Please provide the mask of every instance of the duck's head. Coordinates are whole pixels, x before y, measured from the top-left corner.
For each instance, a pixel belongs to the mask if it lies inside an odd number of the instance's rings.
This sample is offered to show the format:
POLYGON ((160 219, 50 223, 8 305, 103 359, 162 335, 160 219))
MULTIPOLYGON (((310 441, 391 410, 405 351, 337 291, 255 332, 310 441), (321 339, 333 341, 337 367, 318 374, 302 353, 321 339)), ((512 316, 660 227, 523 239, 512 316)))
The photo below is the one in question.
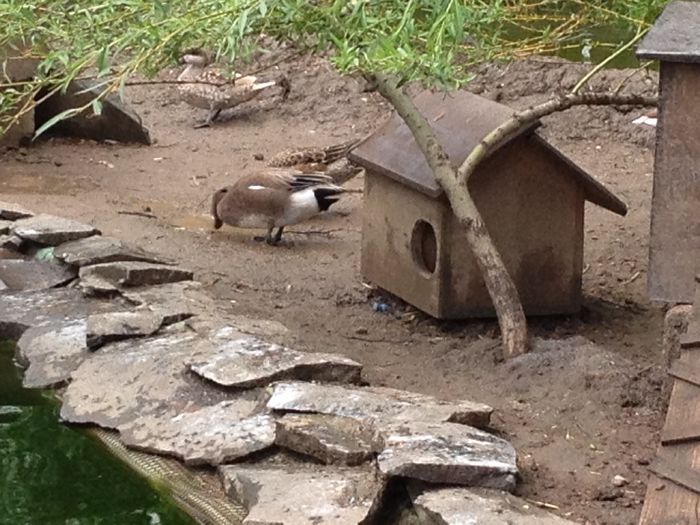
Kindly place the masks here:
POLYGON ((212 205, 211 212, 214 219, 214 229, 220 229, 223 223, 219 216, 217 208, 219 203, 221 199, 225 197, 228 192, 228 188, 222 188, 215 192, 212 197, 212 205))
POLYGON ((180 64, 184 64, 191 65, 197 67, 203 67, 207 66, 210 62, 209 56, 203 49, 199 48, 192 48, 185 50, 183 54, 180 59, 180 64))

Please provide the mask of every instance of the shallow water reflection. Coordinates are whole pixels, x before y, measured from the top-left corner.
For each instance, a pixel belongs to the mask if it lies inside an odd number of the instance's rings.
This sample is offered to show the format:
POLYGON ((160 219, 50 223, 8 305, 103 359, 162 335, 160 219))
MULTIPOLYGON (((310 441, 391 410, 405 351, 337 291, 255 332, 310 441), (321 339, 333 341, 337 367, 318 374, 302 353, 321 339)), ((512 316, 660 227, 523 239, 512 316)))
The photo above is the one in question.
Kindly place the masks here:
POLYGON ((95 440, 80 430, 63 425, 58 421, 58 406, 51 396, 36 390, 26 390, 21 388, 21 373, 13 363, 13 349, 10 343, 0 341, 0 525, 182 525, 195 523, 164 495, 156 491, 145 481, 112 456, 95 440))

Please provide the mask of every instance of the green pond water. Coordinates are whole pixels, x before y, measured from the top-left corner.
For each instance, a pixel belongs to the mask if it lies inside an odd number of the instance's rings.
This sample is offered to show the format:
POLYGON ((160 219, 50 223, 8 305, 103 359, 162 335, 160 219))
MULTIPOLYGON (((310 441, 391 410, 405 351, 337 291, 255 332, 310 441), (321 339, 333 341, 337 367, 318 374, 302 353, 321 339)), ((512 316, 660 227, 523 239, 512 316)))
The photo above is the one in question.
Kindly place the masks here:
MULTIPOLYGON (((577 29, 569 35, 567 41, 560 42, 561 48, 546 54, 563 58, 576 62, 586 62, 592 64, 597 64, 604 60, 618 48, 630 41, 635 35, 635 29, 628 24, 610 22, 601 25, 589 26, 577 29)), ((651 69, 658 69, 658 62, 639 61, 635 55, 638 42, 610 61, 606 67, 611 68, 636 68, 644 64, 651 69)), ((542 2, 542 9, 537 13, 545 17, 549 15, 557 15, 576 16, 576 10, 571 8, 564 8, 554 2, 542 2)), ((508 40, 514 41, 530 38, 534 35, 523 27, 509 26, 506 32, 508 40)), ((543 29, 549 26, 550 22, 545 18, 540 22, 533 22, 529 24, 529 28, 543 29)), ((649 0, 651 7, 656 6, 655 12, 660 13, 667 0, 649 0)), ((654 20, 653 16, 650 21, 654 20)))
POLYGON ((177 508, 167 496, 157 491, 147 482, 114 457, 93 438, 81 430, 61 424, 58 419, 58 405, 49 393, 21 388, 21 371, 13 363, 13 344, 0 341, 0 525, 189 525, 195 522, 177 508))

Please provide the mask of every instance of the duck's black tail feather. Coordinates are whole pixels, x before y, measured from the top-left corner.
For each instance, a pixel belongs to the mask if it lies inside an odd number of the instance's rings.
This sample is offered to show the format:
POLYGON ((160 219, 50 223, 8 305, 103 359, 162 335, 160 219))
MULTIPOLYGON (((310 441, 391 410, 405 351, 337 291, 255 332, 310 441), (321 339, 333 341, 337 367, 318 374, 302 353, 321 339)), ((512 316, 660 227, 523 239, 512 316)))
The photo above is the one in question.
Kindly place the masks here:
POLYGON ((319 187, 314 188, 314 194, 318 204, 320 211, 327 211, 331 205, 339 200, 340 196, 343 192, 342 188, 330 186, 319 187))

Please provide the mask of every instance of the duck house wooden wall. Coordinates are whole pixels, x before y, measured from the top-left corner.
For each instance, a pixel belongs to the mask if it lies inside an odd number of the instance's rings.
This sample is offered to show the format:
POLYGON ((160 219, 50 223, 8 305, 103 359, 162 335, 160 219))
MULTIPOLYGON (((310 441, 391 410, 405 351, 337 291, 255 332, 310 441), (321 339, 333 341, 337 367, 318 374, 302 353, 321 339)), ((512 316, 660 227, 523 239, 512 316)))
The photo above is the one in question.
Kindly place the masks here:
MULTIPOLYGON (((472 177, 470 189, 490 233, 518 289, 526 315, 569 314, 579 311, 581 303, 581 283, 583 240, 584 195, 582 188, 549 156, 537 135, 520 138, 502 149, 499 154, 483 163, 472 177)), ((449 319, 494 316, 495 312, 479 269, 469 249, 463 228, 452 212, 445 196, 433 198, 368 169, 366 178, 361 268, 363 278, 376 284, 436 318, 449 319)))

